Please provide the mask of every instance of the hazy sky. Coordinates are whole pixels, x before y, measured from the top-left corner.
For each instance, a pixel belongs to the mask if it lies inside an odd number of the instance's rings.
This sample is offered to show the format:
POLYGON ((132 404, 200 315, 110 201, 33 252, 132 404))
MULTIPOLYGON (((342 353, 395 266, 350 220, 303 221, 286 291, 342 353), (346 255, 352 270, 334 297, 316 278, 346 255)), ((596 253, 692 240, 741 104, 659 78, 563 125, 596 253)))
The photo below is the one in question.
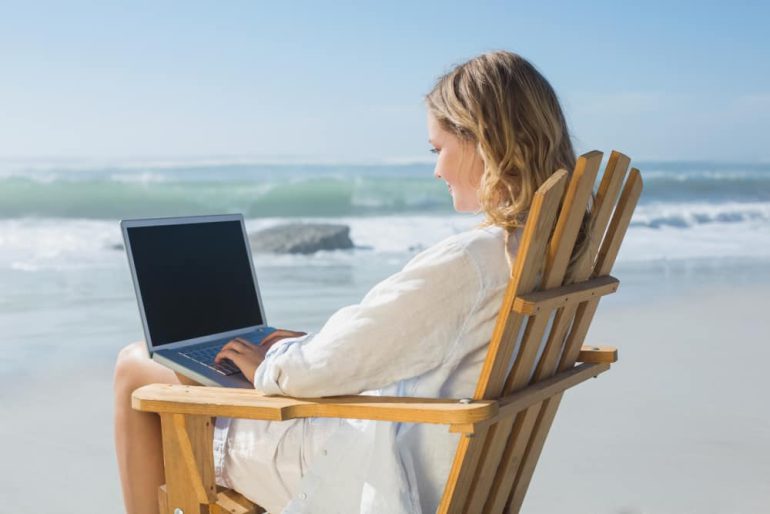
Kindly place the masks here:
POLYGON ((0 5, 0 158, 225 158, 254 159, 288 158, 350 161, 429 160, 423 99, 436 77, 454 65, 487 50, 506 49, 525 55, 550 80, 562 100, 578 151, 616 148, 637 159, 770 161, 770 9, 767 2, 654 1, 636 2, 417 2, 225 1, 37 2, 31 0, 0 5))

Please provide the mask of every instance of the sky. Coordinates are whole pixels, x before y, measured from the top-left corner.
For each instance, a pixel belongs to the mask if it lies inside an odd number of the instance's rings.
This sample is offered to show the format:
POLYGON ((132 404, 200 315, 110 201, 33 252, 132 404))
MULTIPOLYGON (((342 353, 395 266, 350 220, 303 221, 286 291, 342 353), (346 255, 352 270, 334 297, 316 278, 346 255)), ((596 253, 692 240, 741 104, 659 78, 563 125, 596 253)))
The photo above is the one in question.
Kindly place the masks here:
POLYGON ((565 111, 577 151, 618 149, 635 159, 749 162, 770 162, 770 38, 766 36, 770 13, 768 2, 650 1, 641 2, 395 1, 380 2, 224 1, 35 2, 1 2, 0 8, 0 160, 100 159, 105 160, 173 159, 274 160, 366 162, 430 161, 423 98, 439 75, 479 53, 501 49, 517 52, 532 62, 554 86, 565 111))

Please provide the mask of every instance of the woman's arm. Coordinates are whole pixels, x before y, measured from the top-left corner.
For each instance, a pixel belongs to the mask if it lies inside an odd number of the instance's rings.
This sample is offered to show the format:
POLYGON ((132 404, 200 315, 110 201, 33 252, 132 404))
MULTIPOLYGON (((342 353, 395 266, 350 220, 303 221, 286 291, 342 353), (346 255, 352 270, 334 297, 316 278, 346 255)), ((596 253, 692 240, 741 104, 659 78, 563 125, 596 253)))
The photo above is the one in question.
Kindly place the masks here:
POLYGON ((403 269, 374 286, 359 303, 343 307, 333 314, 317 334, 299 339, 266 356, 256 369, 253 380, 255 387, 266 393, 310 397, 350 394, 381 388, 400 380, 420 375, 440 365, 459 337, 466 319, 474 309, 483 292, 482 278, 474 260, 461 244, 452 241, 436 245, 415 256, 403 269))

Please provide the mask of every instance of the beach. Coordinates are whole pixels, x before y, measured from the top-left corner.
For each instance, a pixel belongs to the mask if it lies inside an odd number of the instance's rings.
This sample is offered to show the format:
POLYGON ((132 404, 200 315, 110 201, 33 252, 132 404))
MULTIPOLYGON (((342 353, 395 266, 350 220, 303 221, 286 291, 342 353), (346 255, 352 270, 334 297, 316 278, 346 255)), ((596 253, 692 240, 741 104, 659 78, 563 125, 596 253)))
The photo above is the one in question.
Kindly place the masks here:
MULTIPOLYGON (((294 167, 269 184, 262 180, 271 170, 258 167, 88 169, 9 171, 0 180, 7 195, 0 218, 0 327, 0 374, 5 384, 0 393, 0 450, 0 501, 8 512, 33 513, 42 507, 59 512, 121 512, 122 504, 112 442, 112 369, 117 353, 124 344, 144 338, 118 227, 121 217, 244 211, 250 231, 292 220, 332 222, 350 225, 354 250, 321 252, 311 256, 254 254, 254 261, 269 324, 283 328, 316 332, 338 308, 359 301, 373 285, 401 268, 415 253, 456 232, 470 229, 479 218, 451 213, 442 186, 431 179, 429 165, 377 168, 294 167), (288 197, 301 213, 297 217, 269 211, 288 197)), ((622 283, 616 294, 603 298, 585 343, 617 346, 620 358, 610 371, 568 392, 552 427, 522 510, 528 513, 751 513, 764 511, 770 502, 770 419, 764 396, 766 363, 770 360, 770 318, 761 311, 770 294, 770 168, 748 166, 728 168, 683 165, 649 167, 642 199, 613 273, 622 283)))

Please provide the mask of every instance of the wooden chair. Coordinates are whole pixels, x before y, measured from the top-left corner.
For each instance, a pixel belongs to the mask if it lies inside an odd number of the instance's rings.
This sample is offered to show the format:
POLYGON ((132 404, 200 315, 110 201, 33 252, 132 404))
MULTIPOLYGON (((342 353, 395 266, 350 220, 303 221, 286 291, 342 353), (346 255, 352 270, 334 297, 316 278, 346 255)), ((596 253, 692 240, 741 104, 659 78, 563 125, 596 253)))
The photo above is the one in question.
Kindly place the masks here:
POLYGON ((589 249, 577 264, 570 283, 565 283, 565 272, 582 219, 591 198, 603 154, 595 150, 579 157, 570 181, 565 169, 554 174, 537 190, 532 205, 473 399, 452 399, 352 396, 315 399, 265 396, 254 390, 154 384, 137 389, 133 394, 132 408, 157 413, 161 416, 166 482, 158 494, 162 513, 171 513, 259 513, 264 511, 233 491, 219 489, 214 482, 212 447, 212 416, 222 416, 269 420, 285 420, 304 417, 334 417, 448 425, 449 431, 462 433, 438 511, 442 514, 519 512, 541 450, 565 390, 609 369, 618 352, 612 347, 582 346, 601 297, 617 290, 619 282, 610 273, 643 186, 640 172, 633 168, 625 181, 630 160, 623 153, 611 153, 592 205, 589 249), (545 340, 545 330, 552 315, 554 319, 545 340))

